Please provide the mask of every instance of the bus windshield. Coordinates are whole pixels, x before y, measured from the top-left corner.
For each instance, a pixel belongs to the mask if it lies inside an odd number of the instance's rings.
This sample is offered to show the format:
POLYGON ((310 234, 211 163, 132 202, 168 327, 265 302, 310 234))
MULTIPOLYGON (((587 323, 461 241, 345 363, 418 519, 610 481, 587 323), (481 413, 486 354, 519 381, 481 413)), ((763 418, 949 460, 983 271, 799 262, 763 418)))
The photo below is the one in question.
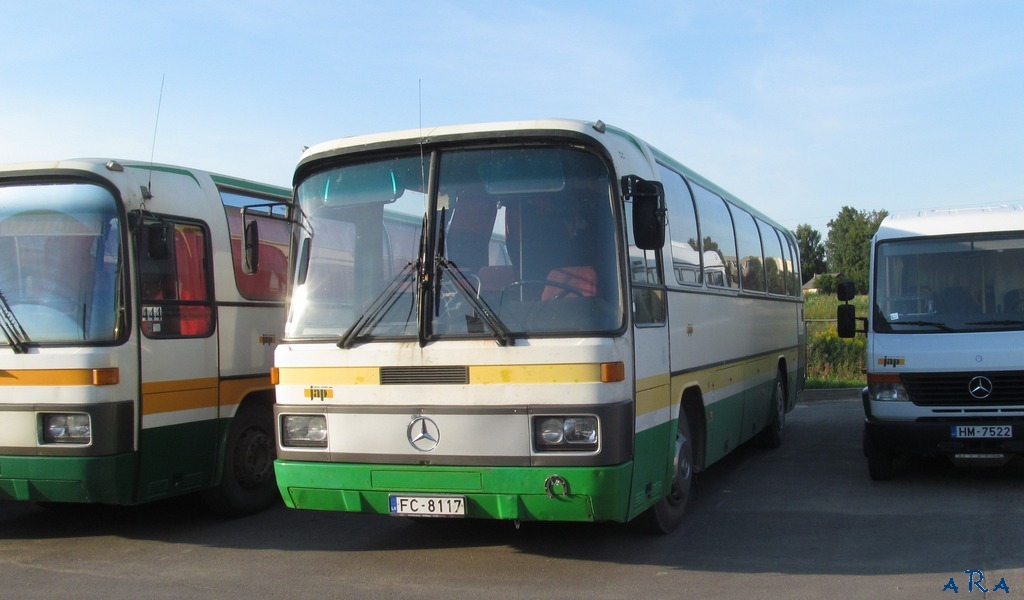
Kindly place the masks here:
POLYGON ((1018 234, 988 234, 902 240, 880 243, 877 248, 875 289, 874 328, 876 332, 924 333, 1024 329, 1024 282, 1020 279, 1024 269, 1024 239, 1018 234))
MULTIPOLYGON (((42 184, 0 186, 0 285, 0 289, 13 315, 5 315, 5 325, 24 330, 25 342, 62 344, 113 341, 118 335, 117 319, 120 272, 122 263, 120 223, 114 197, 103 187, 87 183, 48 183, 42 184)), ((0 337, 0 344, 8 344, 12 340, 0 337)))
POLYGON ((333 164, 299 182, 296 197, 308 221, 301 247, 286 335, 293 339, 320 339, 343 335, 350 341, 386 339, 573 334, 594 335, 620 328, 624 318, 610 177, 606 164, 596 155, 579 149, 549 146, 441 150, 355 163, 333 164), (437 181, 428 191, 426 181, 437 181))

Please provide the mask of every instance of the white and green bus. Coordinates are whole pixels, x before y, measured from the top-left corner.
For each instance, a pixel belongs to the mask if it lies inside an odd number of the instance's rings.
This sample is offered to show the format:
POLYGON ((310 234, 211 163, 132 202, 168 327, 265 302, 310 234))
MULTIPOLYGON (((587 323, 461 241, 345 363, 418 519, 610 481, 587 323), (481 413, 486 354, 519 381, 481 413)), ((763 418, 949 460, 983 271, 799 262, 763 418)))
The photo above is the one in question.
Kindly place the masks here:
POLYGON ((290 190, 188 168, 126 161, 88 159, 0 166, 0 478, 0 499, 57 503, 136 504, 201 490, 213 509, 226 514, 247 514, 267 507, 279 497, 273 476, 273 389, 270 379, 274 345, 283 333, 290 244, 290 190), (245 227, 253 240, 261 236, 259 264, 246 263, 242 240, 245 227))
POLYGON ((513 520, 641 521, 655 531, 669 531, 679 524, 691 494, 694 476, 752 437, 777 446, 804 379, 804 337, 797 252, 793 235, 764 215, 630 134, 598 122, 548 120, 440 128, 347 138, 309 148, 299 162, 293 182, 303 227, 296 227, 295 276, 284 340, 275 352, 277 482, 288 507, 412 516, 489 518, 513 520), (408 215, 401 231, 392 225, 396 214, 408 215))

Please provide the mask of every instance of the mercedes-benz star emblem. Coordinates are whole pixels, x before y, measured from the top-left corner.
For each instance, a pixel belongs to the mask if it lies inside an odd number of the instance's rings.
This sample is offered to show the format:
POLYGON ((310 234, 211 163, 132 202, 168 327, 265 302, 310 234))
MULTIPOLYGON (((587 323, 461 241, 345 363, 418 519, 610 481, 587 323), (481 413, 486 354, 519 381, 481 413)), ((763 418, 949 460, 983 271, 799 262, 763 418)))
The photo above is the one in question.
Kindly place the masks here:
POLYGON ((421 416, 417 416, 412 419, 407 429, 407 436, 410 443, 415 449, 421 452, 429 452, 434 450, 437 446, 439 442, 440 434, 438 425, 430 418, 421 416))
POLYGON ((993 390, 993 385, 990 379, 984 376, 975 376, 970 381, 968 386, 970 395, 977 399, 985 399, 989 397, 993 390))

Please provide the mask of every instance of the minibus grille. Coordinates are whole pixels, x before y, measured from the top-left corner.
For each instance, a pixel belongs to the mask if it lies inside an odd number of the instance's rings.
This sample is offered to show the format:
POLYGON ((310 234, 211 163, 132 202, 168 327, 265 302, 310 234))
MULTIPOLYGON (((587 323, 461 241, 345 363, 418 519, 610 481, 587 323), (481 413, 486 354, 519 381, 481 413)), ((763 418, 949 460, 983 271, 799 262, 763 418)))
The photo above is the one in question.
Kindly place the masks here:
POLYGON ((914 404, 922 406, 993 406, 1024 405, 1024 372, 1014 370, 1013 372, 965 373, 902 373, 901 379, 910 399, 914 404), (987 397, 979 398, 972 396, 970 389, 978 386, 974 381, 976 377, 985 377, 990 383, 991 392, 987 397))
POLYGON ((463 385, 468 384, 469 376, 469 370, 467 366, 420 366, 416 367, 380 367, 380 385, 420 385, 443 384, 463 385))

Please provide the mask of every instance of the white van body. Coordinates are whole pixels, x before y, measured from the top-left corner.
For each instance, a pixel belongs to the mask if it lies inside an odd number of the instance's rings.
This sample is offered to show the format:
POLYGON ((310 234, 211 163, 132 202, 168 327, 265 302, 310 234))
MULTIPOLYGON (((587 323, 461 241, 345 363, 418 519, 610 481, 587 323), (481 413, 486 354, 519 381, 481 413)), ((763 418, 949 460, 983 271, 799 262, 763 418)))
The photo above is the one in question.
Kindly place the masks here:
POLYGON ((864 392, 865 423, 864 449, 873 479, 890 479, 895 458, 903 453, 948 455, 958 462, 1002 463, 1024 450, 1024 205, 1008 205, 937 210, 886 217, 873 239, 867 349, 867 387, 864 392))

